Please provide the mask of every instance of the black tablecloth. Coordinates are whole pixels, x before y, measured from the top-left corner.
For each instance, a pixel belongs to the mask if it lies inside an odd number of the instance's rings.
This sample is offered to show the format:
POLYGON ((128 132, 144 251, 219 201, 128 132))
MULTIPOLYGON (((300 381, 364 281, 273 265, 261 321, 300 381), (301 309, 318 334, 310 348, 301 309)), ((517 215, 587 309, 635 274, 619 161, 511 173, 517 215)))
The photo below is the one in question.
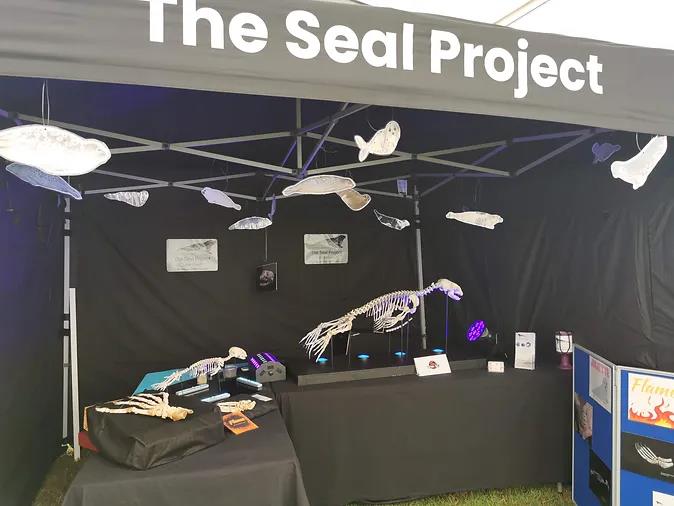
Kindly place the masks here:
POLYGON ((176 506, 223 504, 254 506, 309 506, 304 489, 302 477, 292 445, 278 411, 274 411, 254 420, 260 428, 254 431, 227 438, 224 442, 176 462, 144 471, 131 470, 112 463, 97 455, 89 458, 74 480, 65 497, 64 506, 119 506, 123 505, 176 506))
POLYGON ((420 378, 414 376, 323 385, 299 388, 291 382, 274 383, 275 393, 302 468, 307 492, 312 505, 323 506, 341 505, 356 500, 385 500, 432 495, 459 490, 508 487, 570 481, 572 414, 572 373, 550 367, 529 371, 507 369, 504 374, 491 374, 483 370, 460 371, 444 376, 420 378))

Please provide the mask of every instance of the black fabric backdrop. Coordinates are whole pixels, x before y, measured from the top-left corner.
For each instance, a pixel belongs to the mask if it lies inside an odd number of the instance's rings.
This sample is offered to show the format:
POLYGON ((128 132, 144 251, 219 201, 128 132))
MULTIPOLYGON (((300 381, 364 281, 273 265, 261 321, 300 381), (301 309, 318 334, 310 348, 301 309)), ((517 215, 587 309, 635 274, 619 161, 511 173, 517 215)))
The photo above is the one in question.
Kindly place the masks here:
POLYGON ((0 443, 2 454, 0 461, 0 503, 4 506, 24 506, 30 503, 48 468, 58 452, 61 438, 61 400, 62 376, 60 362, 62 343, 61 333, 63 256, 62 251, 62 232, 63 204, 58 208, 55 194, 32 188, 8 174, 0 175, 0 309, 0 368, 3 374, 0 391, 2 397, 0 443))
MULTIPOLYGON (((101 197, 86 199, 73 205, 73 233, 77 263, 80 386, 82 403, 103 401, 131 393, 146 372, 184 366, 204 357, 224 356, 231 345, 243 346, 250 354, 268 350, 284 357, 304 355, 297 341, 320 322, 330 320, 379 295, 405 287, 414 288, 414 241, 411 227, 399 233, 380 225, 369 208, 359 214, 349 210, 338 197, 300 197, 279 201, 275 222, 268 230, 268 259, 278 262, 279 290, 273 293, 255 291, 255 267, 264 262, 264 231, 227 231, 227 227, 235 221, 251 214, 267 215, 270 204, 245 203, 241 213, 208 204, 199 193, 165 189, 152 191, 148 204, 139 210, 101 197), (166 273, 166 238, 218 238, 219 272, 166 273), (349 263, 345 265, 304 266, 303 239, 304 233, 343 233, 349 236, 349 263)), ((381 200, 375 197, 371 205, 393 215, 410 215, 412 202, 388 198, 381 200)))
MULTIPOLYGON (((674 269, 671 264, 674 241, 674 158, 670 155, 659 163, 644 187, 635 192, 626 182, 611 178, 609 163, 593 165, 589 143, 514 180, 455 181, 424 199, 424 259, 428 279, 450 270, 466 294, 461 304, 451 307, 453 318, 452 334, 455 342, 465 342, 465 327, 474 319, 485 319, 492 331, 499 331, 507 350, 513 350, 514 331, 537 331, 537 356, 552 358, 554 354, 554 331, 566 329, 574 331, 577 342, 617 363, 674 371, 674 269), (461 211, 463 207, 501 214, 505 221, 493 231, 469 226, 443 218, 448 210, 461 211)), ((444 308, 433 298, 429 310, 431 334, 444 337, 444 308)), ((634 134, 610 138, 624 146, 614 159, 627 159, 637 152, 634 134)))

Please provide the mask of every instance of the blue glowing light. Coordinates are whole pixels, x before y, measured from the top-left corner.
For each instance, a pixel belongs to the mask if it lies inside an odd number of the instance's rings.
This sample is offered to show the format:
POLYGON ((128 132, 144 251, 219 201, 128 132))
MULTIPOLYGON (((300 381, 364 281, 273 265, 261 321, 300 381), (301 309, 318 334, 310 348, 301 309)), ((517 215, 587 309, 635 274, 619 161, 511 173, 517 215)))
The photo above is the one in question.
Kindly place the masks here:
POLYGON ((406 353, 402 351, 398 351, 393 354, 398 357, 402 357, 406 356, 406 353))
POLYGON ((327 361, 329 360, 325 357, 320 357, 317 359, 317 363, 322 364, 329 362, 327 361))
POLYGON ((367 354, 360 354, 356 357, 361 360, 366 360, 370 358, 371 357, 367 354))
POLYGON ((444 350, 440 348, 436 348, 431 351, 434 353, 439 354, 444 353, 444 350))

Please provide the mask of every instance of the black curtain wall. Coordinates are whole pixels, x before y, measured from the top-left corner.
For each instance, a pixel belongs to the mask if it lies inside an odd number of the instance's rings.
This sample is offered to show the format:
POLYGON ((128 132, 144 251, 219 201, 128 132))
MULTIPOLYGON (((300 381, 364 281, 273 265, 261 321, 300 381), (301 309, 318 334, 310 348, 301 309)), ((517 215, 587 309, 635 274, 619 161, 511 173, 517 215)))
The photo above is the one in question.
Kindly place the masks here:
POLYGON ((3 456, 0 460, 0 504, 8 506, 24 506, 30 503, 47 470, 60 450, 61 430, 62 369, 61 364, 62 349, 61 324, 63 291, 62 287, 63 271, 62 236, 63 204, 55 194, 31 187, 6 173, 0 179, 0 366, 4 380, 0 383, 0 395, 2 399, 0 441, 3 456))
MULTIPOLYGON (((450 271, 466 293, 463 303, 452 307, 452 340, 459 349, 466 350, 465 329, 474 319, 485 319, 492 331, 498 331, 511 358, 515 331, 535 331, 537 335, 537 357, 554 359, 554 331, 573 330, 577 342, 619 364, 674 371, 674 172, 674 159, 670 156, 662 160, 641 189, 634 191, 629 184, 611 177, 609 163, 593 165, 588 143, 555 163, 550 162, 516 179, 453 182, 424 200, 424 254, 427 277, 450 271), (460 211, 465 208, 500 214, 506 220, 492 231, 445 219, 447 211, 460 211)), ((430 316, 432 333, 444 335, 444 321, 431 306, 430 316)), ((632 135, 616 159, 627 159, 637 152, 632 135)))
POLYGON ((250 353, 269 351, 286 358, 305 355, 297 341, 320 322, 331 320, 385 292, 415 287, 414 234, 410 227, 400 232, 381 226, 371 210, 375 207, 388 214, 406 216, 411 222, 412 203, 402 199, 375 197, 368 208, 358 213, 350 211, 337 196, 291 198, 279 201, 273 225, 267 229, 268 260, 278 262, 278 292, 256 292, 255 267, 264 263, 265 231, 227 231, 228 226, 243 217, 253 215, 266 216, 270 204, 245 203, 241 213, 210 204, 196 191, 164 189, 151 191, 148 203, 140 210, 96 195, 74 205, 73 241, 77 263, 80 386, 82 403, 106 400, 130 393, 145 373, 185 366, 204 357, 225 356, 230 345, 242 346, 250 353), (166 267, 166 238, 218 239, 219 270, 215 272, 167 273, 166 267), (303 238, 304 233, 348 233, 349 261, 346 265, 304 265, 303 238))

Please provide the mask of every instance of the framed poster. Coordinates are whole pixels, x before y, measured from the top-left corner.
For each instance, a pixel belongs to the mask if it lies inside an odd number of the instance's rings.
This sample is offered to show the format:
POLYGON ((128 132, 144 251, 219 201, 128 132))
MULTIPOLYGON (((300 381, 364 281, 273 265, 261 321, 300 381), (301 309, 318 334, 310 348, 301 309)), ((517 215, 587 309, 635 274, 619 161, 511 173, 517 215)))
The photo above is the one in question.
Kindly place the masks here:
POLYGON ((611 411, 612 383, 613 379, 612 374, 612 368, 600 360, 599 360, 590 355, 589 360, 589 396, 610 413, 611 411))
POLYGON ((258 291, 276 291, 278 287, 278 270, 277 263, 275 262, 261 265, 256 268, 256 287, 258 291))
POLYGON ((168 272, 196 272, 205 271, 210 272, 218 270, 218 248, 217 239, 166 239, 166 267, 168 272))
POLYGON ((344 264, 348 263, 348 234, 304 234, 304 250, 305 264, 310 265, 340 264, 344 264))

